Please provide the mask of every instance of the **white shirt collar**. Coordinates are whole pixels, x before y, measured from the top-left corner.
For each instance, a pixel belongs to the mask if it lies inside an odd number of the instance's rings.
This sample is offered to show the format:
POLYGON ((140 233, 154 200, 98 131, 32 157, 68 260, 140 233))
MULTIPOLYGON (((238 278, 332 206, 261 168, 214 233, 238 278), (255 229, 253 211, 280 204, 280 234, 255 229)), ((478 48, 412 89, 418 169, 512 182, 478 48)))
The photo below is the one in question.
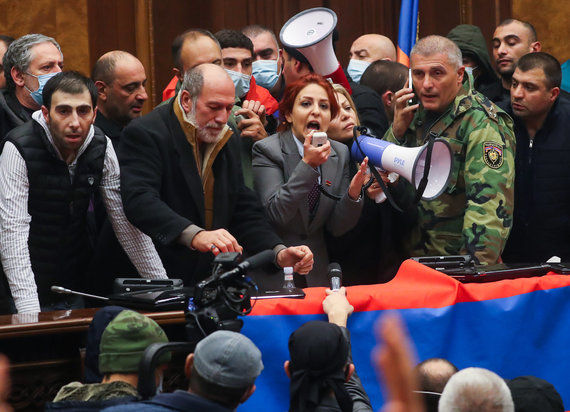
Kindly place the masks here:
POLYGON ((295 137, 294 133, 291 131, 293 138, 294 142, 295 142, 299 152, 299 153, 302 159, 304 155, 304 143, 299 140, 299 139, 295 137))

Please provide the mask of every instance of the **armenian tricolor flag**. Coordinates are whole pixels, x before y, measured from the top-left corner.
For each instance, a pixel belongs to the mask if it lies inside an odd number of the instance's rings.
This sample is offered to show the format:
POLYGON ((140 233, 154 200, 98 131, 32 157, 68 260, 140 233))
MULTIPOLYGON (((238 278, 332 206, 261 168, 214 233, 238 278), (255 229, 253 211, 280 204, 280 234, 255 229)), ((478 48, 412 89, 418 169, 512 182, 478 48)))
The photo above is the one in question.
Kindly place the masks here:
POLYGON ((418 27, 418 6, 419 0, 402 0, 400 14, 398 38, 397 61, 409 67, 409 61, 410 53, 417 39, 418 27))
MULTIPOLYGON (((461 368, 475 366, 487 368, 508 379, 523 375, 535 375, 552 383, 561 395, 568 411, 570 404, 570 381, 568 377, 570 338, 570 276, 553 274, 537 277, 481 283, 462 284, 450 277, 411 260, 403 263, 394 279, 384 284, 347 287, 347 296, 355 310, 347 322, 351 335, 353 362, 376 411, 384 403, 371 361, 371 353, 376 343, 372 327, 384 311, 398 311, 406 323, 419 360, 435 357, 445 357, 461 368)), ((289 403, 289 381, 283 370, 283 362, 288 359, 288 339, 290 334, 305 322, 315 319, 327 320, 321 307, 325 294, 324 288, 307 288, 305 299, 282 299, 258 301, 250 315, 245 317, 243 333, 251 338, 262 351, 265 368, 256 382, 257 390, 239 410, 286 411, 289 403)))

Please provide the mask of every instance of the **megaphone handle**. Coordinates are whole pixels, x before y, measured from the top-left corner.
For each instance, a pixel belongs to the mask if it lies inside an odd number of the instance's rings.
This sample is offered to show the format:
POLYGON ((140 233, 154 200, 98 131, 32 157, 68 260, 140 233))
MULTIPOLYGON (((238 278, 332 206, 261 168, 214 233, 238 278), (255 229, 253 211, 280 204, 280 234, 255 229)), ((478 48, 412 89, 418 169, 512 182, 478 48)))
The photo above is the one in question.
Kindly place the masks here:
POLYGON ((352 90, 350 86, 347 78, 342 67, 339 62, 339 64, 336 70, 332 73, 328 75, 327 75, 323 77, 330 78, 333 82, 334 83, 339 84, 343 86, 348 92, 351 96, 352 94, 352 90))
POLYGON ((431 165, 431 160, 435 138, 438 137, 436 133, 432 131, 429 132, 429 137, 426 155, 424 171, 422 178, 420 182, 416 191, 416 195, 414 201, 414 205, 418 203, 422 197, 428 182, 428 178, 431 165))
MULTIPOLYGON (((369 167, 374 177, 378 182, 386 197, 394 209, 401 213, 403 212, 393 197, 390 191, 384 183, 380 175, 376 169, 375 165, 369 162, 369 167)), ((365 134, 369 131, 365 126, 354 126, 353 131, 353 139, 357 146, 364 159, 366 155, 362 149, 358 140, 357 136, 357 132, 365 134)))
POLYGON ((374 166, 370 166, 370 169, 375 178, 384 192, 388 200, 394 209, 398 210, 397 211, 402 213, 403 211, 399 206, 393 197, 391 193, 391 192, 386 185, 378 172, 374 166))

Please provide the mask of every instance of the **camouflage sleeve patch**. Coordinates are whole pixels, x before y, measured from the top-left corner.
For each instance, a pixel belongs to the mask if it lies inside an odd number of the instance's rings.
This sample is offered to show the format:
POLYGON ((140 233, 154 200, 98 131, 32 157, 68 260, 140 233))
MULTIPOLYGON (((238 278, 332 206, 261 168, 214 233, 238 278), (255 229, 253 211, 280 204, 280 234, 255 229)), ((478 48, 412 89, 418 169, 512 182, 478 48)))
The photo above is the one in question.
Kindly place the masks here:
POLYGON ((487 166, 493 169, 497 169, 501 167, 503 163, 503 146, 494 142, 483 142, 483 160, 487 166))

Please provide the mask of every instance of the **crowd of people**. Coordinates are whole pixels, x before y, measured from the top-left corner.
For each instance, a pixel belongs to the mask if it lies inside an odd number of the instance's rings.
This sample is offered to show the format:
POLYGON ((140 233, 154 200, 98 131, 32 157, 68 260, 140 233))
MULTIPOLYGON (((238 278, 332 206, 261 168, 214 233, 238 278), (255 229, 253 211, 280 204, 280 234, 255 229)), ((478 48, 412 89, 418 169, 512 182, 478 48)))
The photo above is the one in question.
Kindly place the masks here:
MULTIPOLYGON (((89 77, 75 71, 63 71, 64 55, 55 38, 31 33, 16 39, 0 36, 4 51, 0 96, 0 133, 3 141, 0 158, 0 313, 20 313, 84 307, 83 297, 56 295, 49 290, 52 285, 105 295, 118 274, 154 279, 179 278, 189 287, 208 276, 214 256, 228 251, 251 255, 267 249, 275 251, 274 267, 257 276, 261 287, 283 280, 270 272, 293 266, 296 286, 326 286, 328 262, 340 262, 346 285, 388 282, 402 261, 411 256, 470 255, 478 265, 502 262, 543 262, 555 255, 566 261, 570 256, 570 187, 569 143, 563 138, 570 115, 570 101, 561 87, 561 66, 555 57, 543 51, 532 24, 509 18, 495 28, 490 57, 478 26, 457 25, 446 37, 433 35, 420 39, 410 53, 410 69, 397 62, 394 44, 386 36, 367 34, 353 40, 348 68, 327 78, 313 71, 313 64, 299 49, 281 45, 272 30, 258 25, 212 33, 204 29, 191 29, 179 35, 171 44, 174 76, 163 92, 163 102, 143 117, 142 111, 147 96, 145 68, 133 54, 116 49, 98 58, 89 77), (358 165, 349 155, 355 126, 365 126, 371 135, 405 147, 417 147, 441 137, 448 143, 453 158, 449 180, 442 194, 435 199, 421 200, 411 182, 384 172, 376 182, 367 157, 358 165), (385 186, 406 212, 400 214, 386 201, 385 186)), ((352 364, 346 321, 352 310, 343 290, 329 293, 323 304, 330 321, 305 324, 290 337, 291 360, 284 365, 291 382, 291 411, 372 410, 352 364), (317 357, 308 355, 310 345, 325 349, 317 357)), ((392 410, 421 411, 415 376, 444 370, 445 380, 428 378, 422 391, 427 405, 435 399, 441 411, 493 410, 514 411, 510 387, 490 371, 471 367, 458 372, 450 363, 439 359, 412 370, 406 340, 397 321, 389 321, 384 332, 387 347, 378 358, 388 382, 392 410)), ((185 363, 191 391, 160 395, 148 404, 131 407, 144 410, 233 410, 253 393, 255 380, 263 368, 260 351, 246 337, 228 332, 217 332, 204 339, 185 363)), ((103 333, 99 362, 105 391, 136 397, 136 375, 131 363, 120 353, 123 337, 104 346, 107 330, 142 329, 138 345, 164 340, 160 328, 134 312, 124 311, 111 321, 103 333), (100 366, 125 363, 121 370, 100 366), (109 356, 122 357, 120 362, 109 362, 109 356)), ((101 387, 72 384, 63 388, 55 401, 100 400, 101 387)))

